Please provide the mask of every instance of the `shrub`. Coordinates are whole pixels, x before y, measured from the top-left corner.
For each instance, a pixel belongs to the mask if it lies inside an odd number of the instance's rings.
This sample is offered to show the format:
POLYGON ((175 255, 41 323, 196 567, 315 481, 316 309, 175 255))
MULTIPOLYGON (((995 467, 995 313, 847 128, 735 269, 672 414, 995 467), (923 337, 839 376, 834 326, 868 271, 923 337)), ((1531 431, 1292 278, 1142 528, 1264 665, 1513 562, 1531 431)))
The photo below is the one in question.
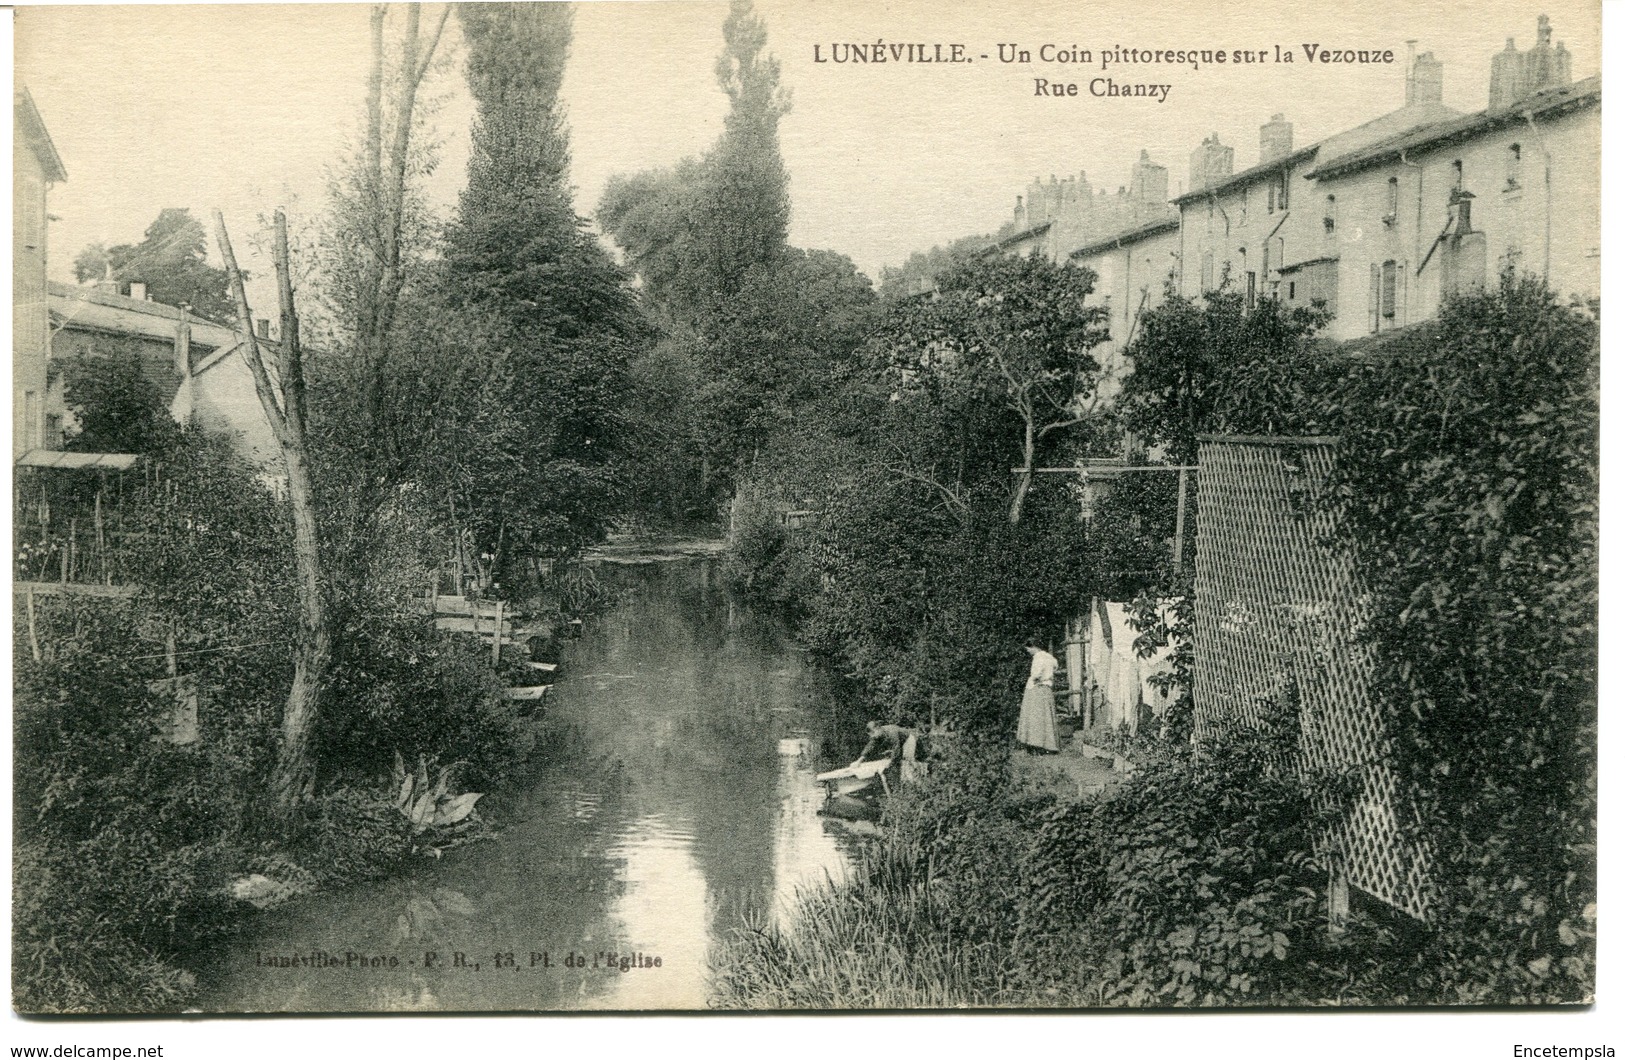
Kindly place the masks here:
POLYGON ((1539 281, 1506 275, 1498 288, 1452 301, 1423 336, 1353 369, 1345 386, 1335 497, 1374 601, 1370 630, 1378 654, 1380 689, 1395 770, 1417 798, 1422 838, 1433 849, 1439 894, 1430 949, 1417 969, 1417 989, 1440 1003, 1576 1002, 1590 997, 1594 982, 1599 366, 1598 325, 1594 313, 1559 305, 1539 281))

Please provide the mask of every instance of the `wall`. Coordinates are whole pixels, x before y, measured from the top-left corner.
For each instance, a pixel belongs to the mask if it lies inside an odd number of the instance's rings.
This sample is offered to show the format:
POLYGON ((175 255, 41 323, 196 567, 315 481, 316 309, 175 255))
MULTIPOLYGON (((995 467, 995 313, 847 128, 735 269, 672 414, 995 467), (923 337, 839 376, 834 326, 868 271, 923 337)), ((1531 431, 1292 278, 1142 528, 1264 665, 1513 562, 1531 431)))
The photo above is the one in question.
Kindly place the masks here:
POLYGON ((1312 201, 1312 184, 1300 178, 1308 162, 1259 173, 1254 180, 1207 195, 1188 199, 1182 205, 1180 257, 1183 265, 1179 291, 1190 298, 1221 284, 1227 268, 1235 290, 1248 291, 1248 272, 1252 273, 1255 298, 1274 292, 1276 273, 1283 263, 1318 256, 1317 245, 1321 240, 1319 216, 1312 201), (1281 205, 1283 186, 1286 190, 1285 206, 1281 205))
POLYGON ((39 156, 30 148, 19 124, 14 153, 13 247, 13 455, 47 444, 45 426, 47 411, 49 328, 46 270, 47 196, 47 174, 39 156))
POLYGON ((1373 332, 1371 270, 1391 261, 1403 267, 1404 288, 1393 317, 1379 317, 1374 330, 1385 330, 1436 317, 1444 295, 1449 246, 1432 247, 1450 217, 1455 161, 1462 162, 1462 187, 1471 194, 1471 227, 1484 236, 1484 264, 1480 281, 1493 284, 1502 266, 1510 262, 1520 273, 1545 274, 1558 297, 1595 297, 1600 291, 1600 108, 1594 106, 1537 122, 1539 135, 1525 123, 1503 125, 1460 143, 1443 145, 1407 156, 1414 166, 1392 162, 1321 182, 1323 192, 1337 194, 1340 217, 1337 244, 1341 309, 1328 334, 1342 341, 1373 332), (1516 184, 1509 183, 1509 159, 1514 143, 1521 149, 1516 184), (1389 179, 1397 180, 1398 208, 1390 222, 1389 179), (1551 155, 1552 171, 1548 189, 1542 141, 1551 155))
MULTIPOLYGON (((171 414, 178 422, 190 423, 207 431, 229 437, 238 453, 262 469, 266 482, 286 478, 281 453, 256 393, 252 374, 237 347, 233 345, 196 363, 190 376, 182 382, 171 405, 171 414)), ((267 363, 267 369, 276 384, 275 364, 267 363)), ((268 362, 274 362, 274 352, 268 348, 264 351, 268 362)))
POLYGON ((1073 259, 1074 265, 1091 269, 1098 277, 1089 303, 1108 306, 1111 340, 1095 349, 1093 353, 1104 369, 1100 391, 1103 397, 1114 396, 1131 367, 1119 355, 1134 331, 1140 314, 1161 304, 1165 297, 1165 282, 1171 277, 1177 279, 1179 272, 1180 231, 1175 228, 1073 259))

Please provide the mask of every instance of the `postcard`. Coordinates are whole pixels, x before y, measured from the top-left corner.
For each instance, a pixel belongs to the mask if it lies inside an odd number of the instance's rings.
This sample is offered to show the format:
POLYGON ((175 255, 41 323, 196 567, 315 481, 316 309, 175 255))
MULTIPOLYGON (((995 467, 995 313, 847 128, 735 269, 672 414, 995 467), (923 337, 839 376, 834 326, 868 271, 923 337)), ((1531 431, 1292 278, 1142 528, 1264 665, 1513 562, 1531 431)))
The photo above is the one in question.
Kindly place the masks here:
MULTIPOLYGON (((1596 1005, 1602 37, 1595 0, 1356 5, 960 3, 611 2, 21 6, 14 15, 12 1009, 21 1016, 937 1012, 1584 1009, 1596 1005)), ((1607 1048, 1574 1023, 1549 1025, 1545 1045, 1607 1048)), ((53 1044, 106 1026, 50 1023, 53 1044)))

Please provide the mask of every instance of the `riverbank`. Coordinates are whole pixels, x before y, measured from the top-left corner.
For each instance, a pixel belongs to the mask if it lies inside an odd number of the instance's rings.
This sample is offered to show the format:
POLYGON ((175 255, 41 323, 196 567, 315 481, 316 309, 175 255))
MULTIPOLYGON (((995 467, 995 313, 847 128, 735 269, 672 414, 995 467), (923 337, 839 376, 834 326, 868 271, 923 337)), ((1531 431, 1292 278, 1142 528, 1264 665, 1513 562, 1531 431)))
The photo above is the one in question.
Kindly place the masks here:
POLYGON ((611 535, 607 542, 586 550, 581 561, 588 565, 636 566, 665 562, 720 558, 728 552, 728 544, 725 540, 678 537, 638 537, 611 535))
POLYGON ((821 818, 816 773, 853 757, 863 726, 772 620, 740 605, 704 559, 644 565, 605 565, 606 609, 586 619, 581 637, 564 643, 558 683, 538 732, 538 753, 484 800, 496 839, 451 851, 442 859, 414 857, 386 877, 313 895, 264 914, 210 964, 202 1006, 209 1011, 541 1011, 705 1008, 710 1001, 706 955, 747 910, 772 910, 818 879, 843 877, 860 841, 821 818), (316 978, 256 965, 256 955, 314 952, 397 957, 397 968, 316 978), (422 968, 426 952, 464 954, 469 966, 422 968), (609 970, 593 957, 642 954, 643 966, 609 970), (508 952, 521 967, 492 972, 490 956, 508 952), (779 753, 782 739, 805 740, 794 756, 779 753), (588 956, 586 968, 562 963, 571 953, 588 956), (531 967, 530 953, 548 955, 531 967))

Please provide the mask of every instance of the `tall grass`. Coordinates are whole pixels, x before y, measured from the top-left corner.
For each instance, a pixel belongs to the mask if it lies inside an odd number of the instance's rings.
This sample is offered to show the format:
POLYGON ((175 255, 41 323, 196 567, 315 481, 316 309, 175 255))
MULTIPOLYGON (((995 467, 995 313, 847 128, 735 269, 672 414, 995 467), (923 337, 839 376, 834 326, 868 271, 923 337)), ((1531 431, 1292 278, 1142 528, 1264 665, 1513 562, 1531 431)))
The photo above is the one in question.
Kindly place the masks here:
POLYGON ((712 1005, 719 1008, 784 1009, 919 1009, 1076 1004, 1012 981, 1009 954, 991 941, 971 942, 955 929, 942 890, 919 838, 893 830, 865 850, 847 878, 798 889, 788 915, 777 921, 767 909, 744 911, 741 924, 712 951, 712 1005))

